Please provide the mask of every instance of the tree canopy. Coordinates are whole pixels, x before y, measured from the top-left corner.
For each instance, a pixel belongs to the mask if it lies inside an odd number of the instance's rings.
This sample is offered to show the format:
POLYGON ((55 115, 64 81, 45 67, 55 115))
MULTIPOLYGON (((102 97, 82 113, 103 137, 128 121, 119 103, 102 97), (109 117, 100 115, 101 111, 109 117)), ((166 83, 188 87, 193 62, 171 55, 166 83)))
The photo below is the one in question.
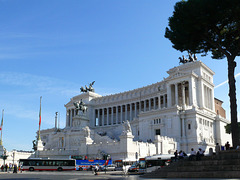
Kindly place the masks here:
POLYGON ((227 58, 228 64, 229 95, 230 99, 231 119, 231 127, 233 146, 235 147, 240 144, 238 136, 239 132, 237 124, 237 114, 236 91, 235 79, 234 75, 236 64, 235 58, 240 55, 240 0, 191 0, 185 1, 177 2, 174 8, 173 16, 169 18, 169 27, 166 28, 165 37, 169 39, 173 44, 173 48, 182 52, 187 51, 193 53, 200 53, 204 55, 211 51, 213 59, 220 59, 227 58))
POLYGON ((190 51, 193 53, 205 53, 212 51, 212 58, 217 59, 221 59, 227 56, 235 56, 235 57, 240 55, 240 0, 191 0, 187 1, 183 1, 176 3, 175 7, 175 11, 173 12, 173 16, 169 18, 169 29, 167 26, 165 36, 173 43, 173 47, 181 52, 186 51, 190 51))

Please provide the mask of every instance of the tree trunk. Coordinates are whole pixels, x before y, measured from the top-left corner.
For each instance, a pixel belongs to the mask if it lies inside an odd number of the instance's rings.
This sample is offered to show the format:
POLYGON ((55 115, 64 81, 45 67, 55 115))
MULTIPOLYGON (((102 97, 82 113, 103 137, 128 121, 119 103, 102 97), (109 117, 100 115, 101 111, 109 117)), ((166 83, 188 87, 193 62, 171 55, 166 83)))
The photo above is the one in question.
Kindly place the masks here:
POLYGON ((236 92, 236 83, 234 75, 236 64, 235 60, 234 62, 235 57, 231 56, 229 56, 228 58, 227 56, 228 66, 228 71, 229 89, 230 104, 231 118, 231 123, 232 139, 233 147, 236 148, 239 144, 239 133, 238 126, 237 109, 236 92))

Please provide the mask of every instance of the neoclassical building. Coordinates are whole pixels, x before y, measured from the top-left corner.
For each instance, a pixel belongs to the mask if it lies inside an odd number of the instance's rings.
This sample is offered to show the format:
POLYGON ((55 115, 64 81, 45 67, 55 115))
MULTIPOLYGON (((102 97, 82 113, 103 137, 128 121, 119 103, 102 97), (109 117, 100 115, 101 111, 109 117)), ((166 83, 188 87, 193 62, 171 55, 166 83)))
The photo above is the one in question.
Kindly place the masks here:
POLYGON ((209 148, 214 148, 216 143, 223 144, 227 141, 231 141, 230 135, 225 133, 225 125, 229 123, 225 116, 225 110, 221 107, 222 101, 218 99, 214 98, 214 89, 213 78, 214 72, 201 61, 193 61, 175 67, 167 71, 168 76, 161 81, 153 84, 136 89, 112 95, 102 96, 92 91, 83 92, 76 96, 72 97, 70 101, 65 105, 66 109, 66 127, 62 129, 54 128, 40 131, 44 147, 43 151, 39 151, 39 156, 49 157, 53 156, 66 157, 70 155, 79 155, 94 158, 100 157, 104 153, 110 154, 113 159, 134 159, 137 152, 140 157, 157 154, 167 154, 172 153, 176 150, 183 150, 188 153, 192 147, 196 149, 200 147, 208 151, 209 148), (88 109, 83 113, 76 105, 77 102, 86 105, 88 109), (131 127, 126 131, 126 124, 131 127))

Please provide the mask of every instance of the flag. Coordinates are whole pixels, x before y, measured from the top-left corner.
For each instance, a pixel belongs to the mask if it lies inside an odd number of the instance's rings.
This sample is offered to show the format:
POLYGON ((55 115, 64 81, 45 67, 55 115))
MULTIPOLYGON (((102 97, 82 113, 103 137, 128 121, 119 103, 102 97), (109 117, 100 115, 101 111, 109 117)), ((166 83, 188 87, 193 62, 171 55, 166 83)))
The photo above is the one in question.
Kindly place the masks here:
POLYGON ((39 128, 41 124, 41 103, 42 95, 40 98, 40 105, 39 118, 39 128))
POLYGON ((2 110, 2 119, 1 123, 0 130, 2 130, 3 124, 3 114, 4 110, 2 110))

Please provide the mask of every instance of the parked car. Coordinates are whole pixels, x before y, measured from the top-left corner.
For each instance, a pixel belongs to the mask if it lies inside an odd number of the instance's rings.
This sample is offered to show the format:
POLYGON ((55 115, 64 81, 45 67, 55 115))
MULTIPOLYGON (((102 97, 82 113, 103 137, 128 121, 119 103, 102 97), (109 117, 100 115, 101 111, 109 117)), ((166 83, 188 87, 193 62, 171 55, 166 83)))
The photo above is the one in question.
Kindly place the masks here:
POLYGON ((139 165, 137 164, 138 165, 134 164, 132 166, 128 168, 128 172, 138 172, 139 170, 139 165))
POLYGON ((106 168, 106 171, 115 171, 116 169, 116 165, 114 164, 110 164, 112 165, 102 166, 100 167, 101 171, 105 171, 106 168))

